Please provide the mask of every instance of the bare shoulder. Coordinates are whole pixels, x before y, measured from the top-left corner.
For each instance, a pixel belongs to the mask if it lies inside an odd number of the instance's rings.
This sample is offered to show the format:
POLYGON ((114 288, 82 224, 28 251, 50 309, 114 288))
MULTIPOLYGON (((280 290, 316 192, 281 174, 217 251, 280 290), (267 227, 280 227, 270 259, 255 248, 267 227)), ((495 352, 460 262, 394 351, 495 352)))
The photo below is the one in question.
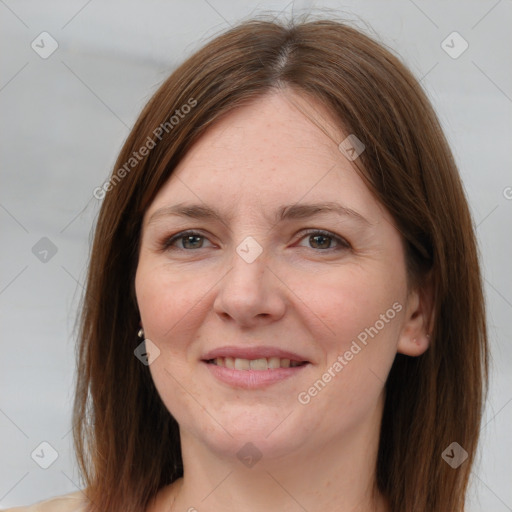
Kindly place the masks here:
POLYGON ((58 496, 41 501, 31 505, 11 508, 4 510, 0 510, 0 512, 80 512, 85 511, 85 506, 87 502, 85 495, 81 490, 70 494, 58 496))

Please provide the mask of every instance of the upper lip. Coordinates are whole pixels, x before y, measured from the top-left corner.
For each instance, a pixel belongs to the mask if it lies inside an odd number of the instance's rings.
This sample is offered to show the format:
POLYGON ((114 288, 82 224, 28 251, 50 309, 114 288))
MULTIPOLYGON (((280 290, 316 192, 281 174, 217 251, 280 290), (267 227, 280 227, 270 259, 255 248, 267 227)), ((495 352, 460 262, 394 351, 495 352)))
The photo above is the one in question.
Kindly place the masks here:
POLYGON ((281 359, 290 359, 291 361, 304 362, 309 362, 306 358, 296 353, 274 347, 264 346, 243 347, 231 346, 224 346, 209 351, 202 355, 202 360, 206 361, 217 358, 228 357, 253 360, 255 359, 277 357, 281 359))

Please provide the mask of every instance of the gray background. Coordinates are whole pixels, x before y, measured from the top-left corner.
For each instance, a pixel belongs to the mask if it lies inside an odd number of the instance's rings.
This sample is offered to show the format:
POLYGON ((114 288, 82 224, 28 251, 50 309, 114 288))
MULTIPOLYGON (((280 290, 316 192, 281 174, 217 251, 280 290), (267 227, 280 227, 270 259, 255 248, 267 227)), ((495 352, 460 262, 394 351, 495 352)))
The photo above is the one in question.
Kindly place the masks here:
MULTIPOLYGON (((122 1, 76 0, 64 2, 0 0, 0 56, 1 158, 0 220, 1 226, 0 307, 1 321, 0 398, 0 506, 22 505, 80 488, 71 442, 70 423, 74 373, 75 315, 84 281, 91 230, 101 203, 91 193, 107 179, 123 142, 142 107, 175 66, 217 32, 253 13, 271 10, 275 12, 330 7, 366 31, 371 26, 383 42, 398 52, 423 84, 440 117, 460 169, 476 225, 482 256, 493 358, 490 395, 485 415, 480 460, 472 475, 469 511, 512 511, 510 423, 512 419, 512 348, 511 339, 512 297, 510 220, 512 209, 511 137, 512 125, 512 70, 510 52, 512 45, 512 1, 506 0, 440 2, 421 0, 341 2, 231 2, 227 0, 155 1, 122 1), (30 46, 44 30, 58 42, 58 49, 44 60, 30 46), (470 44, 458 58, 450 57, 440 44, 455 30, 470 44), (50 461, 51 449, 37 447, 46 440, 59 456, 48 469, 42 469, 30 456, 41 462, 50 461), (41 253, 49 242, 38 242, 46 236, 58 252, 41 253)), ((456 51, 461 43, 448 40, 456 51)))

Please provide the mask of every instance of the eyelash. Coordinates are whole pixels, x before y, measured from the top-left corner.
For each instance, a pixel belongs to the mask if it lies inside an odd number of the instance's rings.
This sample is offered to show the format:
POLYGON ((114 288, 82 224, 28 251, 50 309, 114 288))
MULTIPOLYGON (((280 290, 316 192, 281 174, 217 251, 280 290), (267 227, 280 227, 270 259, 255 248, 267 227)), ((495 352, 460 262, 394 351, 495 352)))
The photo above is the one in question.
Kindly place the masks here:
MULTIPOLYGON (((328 231, 317 229, 312 229, 303 234, 299 241, 308 236, 309 235, 318 235, 333 239, 338 243, 338 247, 333 247, 326 249, 317 249, 316 252, 327 252, 351 249, 351 244, 343 238, 334 234, 334 233, 328 231)), ((203 249, 203 247, 196 249, 184 249, 171 246, 177 241, 187 236, 195 236, 206 239, 206 237, 197 231, 187 230, 178 233, 170 237, 163 240, 162 244, 162 250, 174 250, 191 252, 191 251, 203 249)))

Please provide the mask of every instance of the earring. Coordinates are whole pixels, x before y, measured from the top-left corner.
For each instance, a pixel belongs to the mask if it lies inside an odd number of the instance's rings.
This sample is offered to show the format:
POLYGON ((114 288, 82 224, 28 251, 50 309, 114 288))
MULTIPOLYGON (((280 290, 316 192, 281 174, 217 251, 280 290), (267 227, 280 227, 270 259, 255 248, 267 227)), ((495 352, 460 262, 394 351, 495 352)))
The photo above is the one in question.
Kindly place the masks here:
POLYGON ((138 336, 140 339, 144 339, 144 331, 142 327, 138 332, 138 336))

